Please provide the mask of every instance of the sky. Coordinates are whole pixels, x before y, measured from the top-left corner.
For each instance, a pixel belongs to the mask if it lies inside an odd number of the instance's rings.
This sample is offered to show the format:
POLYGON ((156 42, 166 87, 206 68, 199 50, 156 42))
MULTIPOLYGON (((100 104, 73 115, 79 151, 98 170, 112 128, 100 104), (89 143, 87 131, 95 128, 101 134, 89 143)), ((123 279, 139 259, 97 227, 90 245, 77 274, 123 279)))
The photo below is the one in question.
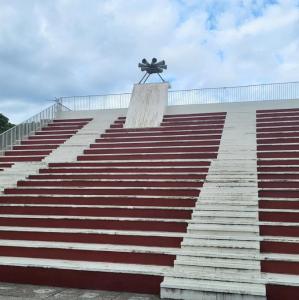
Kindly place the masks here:
POLYGON ((0 112, 9 117, 12 122, 19 123, 53 103, 55 97, 79 95, 104 94, 130 92, 134 84, 143 76, 137 65, 144 57, 148 59, 154 57, 165 60, 168 68, 164 75, 174 90, 208 87, 233 86, 276 82, 299 81, 299 0, 233 0, 229 1, 213 0, 0 0, 0 112))

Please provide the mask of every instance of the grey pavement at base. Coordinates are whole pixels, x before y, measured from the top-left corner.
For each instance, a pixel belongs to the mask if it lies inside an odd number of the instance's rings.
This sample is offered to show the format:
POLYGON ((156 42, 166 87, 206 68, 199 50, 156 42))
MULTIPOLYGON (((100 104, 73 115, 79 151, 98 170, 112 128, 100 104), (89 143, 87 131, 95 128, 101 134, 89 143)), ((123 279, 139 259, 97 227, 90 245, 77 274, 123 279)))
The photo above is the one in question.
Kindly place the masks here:
POLYGON ((6 283, 0 282, 0 300, 20 300, 41 299, 70 300, 68 299, 77 300, 142 300, 157 300, 161 299, 156 295, 152 295, 129 293, 125 293, 106 291, 92 290, 78 289, 74 289, 55 287, 41 286, 20 284, 16 284, 6 283))

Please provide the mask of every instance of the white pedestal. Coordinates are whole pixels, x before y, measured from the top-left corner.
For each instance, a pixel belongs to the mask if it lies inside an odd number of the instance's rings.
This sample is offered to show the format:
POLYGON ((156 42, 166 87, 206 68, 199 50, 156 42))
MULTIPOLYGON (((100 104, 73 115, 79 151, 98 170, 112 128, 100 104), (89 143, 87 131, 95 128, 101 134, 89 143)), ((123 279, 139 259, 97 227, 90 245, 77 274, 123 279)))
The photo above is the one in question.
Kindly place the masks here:
POLYGON ((165 109, 167 105, 169 83, 150 83, 148 84, 135 84, 133 90, 131 97, 129 106, 124 127, 128 128, 158 127, 162 121, 165 109))

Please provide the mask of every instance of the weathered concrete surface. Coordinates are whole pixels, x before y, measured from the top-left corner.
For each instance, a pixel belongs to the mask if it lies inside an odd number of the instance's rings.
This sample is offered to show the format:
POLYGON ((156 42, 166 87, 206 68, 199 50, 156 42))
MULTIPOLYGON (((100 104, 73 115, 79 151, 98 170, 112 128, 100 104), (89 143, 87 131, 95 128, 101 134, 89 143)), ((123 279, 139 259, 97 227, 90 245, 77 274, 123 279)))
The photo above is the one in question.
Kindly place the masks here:
POLYGON ((125 124, 124 128, 156 127, 159 126, 162 121, 167 104, 169 83, 150 83, 148 84, 135 84, 133 90, 128 110, 125 124))
POLYGON ((69 289, 57 287, 41 286, 31 285, 17 284, 13 284, 0 282, 0 300, 9 300, 7 299, 16 300, 48 299, 69 300, 69 299, 76 300, 84 300, 88 299, 97 300, 157 300, 161 299, 158 296, 142 294, 128 293, 124 293, 108 291, 89 290, 79 289, 69 289))

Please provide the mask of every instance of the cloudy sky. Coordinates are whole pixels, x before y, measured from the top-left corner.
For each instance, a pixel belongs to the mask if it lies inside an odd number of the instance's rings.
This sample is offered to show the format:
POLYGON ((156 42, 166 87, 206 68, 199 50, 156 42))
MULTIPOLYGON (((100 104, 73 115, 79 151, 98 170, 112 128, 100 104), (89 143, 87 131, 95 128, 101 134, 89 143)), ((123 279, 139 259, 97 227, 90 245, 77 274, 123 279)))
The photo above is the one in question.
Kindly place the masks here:
POLYGON ((259 0, 115 0, 0 0, 0 111, 6 115, 14 122, 19 122, 51 104, 50 100, 60 96, 129 92, 133 85, 142 75, 136 65, 143 57, 165 59, 169 68, 165 76, 171 83, 173 89, 182 89, 293 81, 299 80, 299 0, 263 1, 259 0))

